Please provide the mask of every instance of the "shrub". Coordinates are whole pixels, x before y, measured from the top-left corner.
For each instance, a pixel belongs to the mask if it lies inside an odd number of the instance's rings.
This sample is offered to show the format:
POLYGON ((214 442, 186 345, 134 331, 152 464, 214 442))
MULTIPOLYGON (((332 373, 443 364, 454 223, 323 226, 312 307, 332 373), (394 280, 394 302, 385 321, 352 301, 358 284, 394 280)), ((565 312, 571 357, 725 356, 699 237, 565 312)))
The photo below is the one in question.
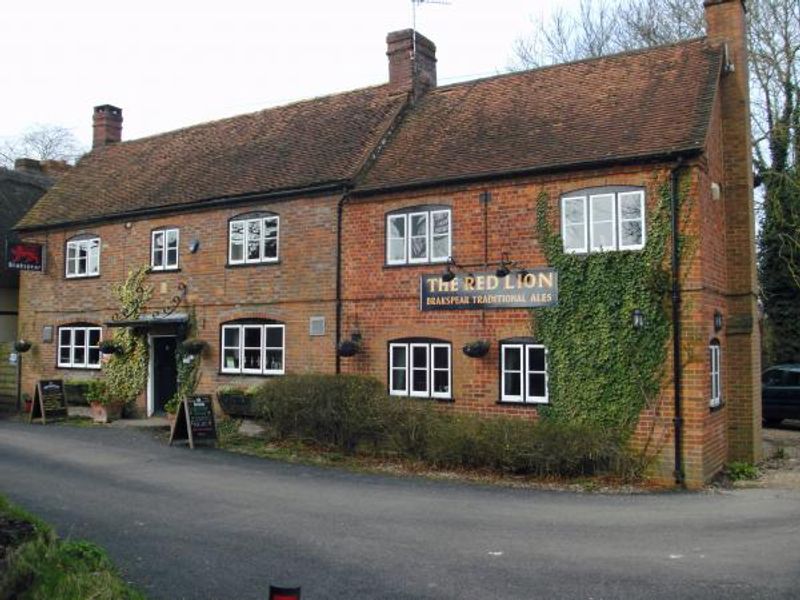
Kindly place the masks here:
POLYGON ((92 403, 96 402, 102 404, 107 404, 109 401, 108 389, 105 380, 94 379, 87 382, 86 386, 85 397, 88 403, 92 403))
POLYGON ((421 461, 439 468, 489 469, 508 473, 544 476, 573 476, 605 473, 630 474, 632 463, 623 449, 622 438, 617 434, 588 424, 541 421, 536 422, 504 417, 489 418, 470 414, 456 414, 439 410, 432 402, 388 397, 381 383, 375 379, 350 375, 289 375, 260 385, 250 392, 256 414, 270 426, 279 438, 301 440, 351 453, 357 450, 374 455, 397 457, 421 461))
POLYGON ((757 467, 749 463, 736 461, 727 465, 726 470, 728 475, 732 481, 749 480, 754 480, 759 477, 760 473, 757 467))

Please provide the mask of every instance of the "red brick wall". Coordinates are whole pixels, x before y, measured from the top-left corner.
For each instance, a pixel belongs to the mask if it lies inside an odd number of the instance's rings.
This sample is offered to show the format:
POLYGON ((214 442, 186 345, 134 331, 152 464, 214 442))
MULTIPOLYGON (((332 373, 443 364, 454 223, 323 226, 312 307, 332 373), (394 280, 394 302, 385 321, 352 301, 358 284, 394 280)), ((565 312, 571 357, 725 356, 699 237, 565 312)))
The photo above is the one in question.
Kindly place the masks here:
MULTIPOLYGON (((47 267, 44 273, 23 272, 20 292, 21 334, 35 343, 25 363, 24 387, 31 392, 36 379, 44 377, 83 378, 97 375, 97 371, 56 368, 57 343, 42 343, 42 328, 77 321, 105 324, 119 308, 112 293, 112 287, 124 281, 130 269, 149 263, 151 230, 166 226, 180 227, 180 272, 154 272, 147 278, 155 291, 149 307, 151 311, 168 306, 180 281, 187 285, 188 293, 181 310, 191 306, 196 310, 198 337, 208 342, 209 350, 204 354, 199 392, 212 393, 218 386, 228 384, 248 386, 262 380, 258 377, 220 375, 220 323, 237 318, 260 317, 281 320, 286 324, 285 366, 286 372, 332 372, 334 368, 335 329, 336 207, 338 197, 301 199, 179 214, 163 217, 113 223, 30 236, 47 243, 47 267), (280 216, 279 263, 226 268, 228 218, 255 210, 272 211, 280 216), (65 240, 81 233, 93 233, 101 238, 100 278, 66 279, 64 273, 65 240), (310 316, 325 316, 326 335, 318 337, 309 336, 310 316), (200 248, 194 255, 189 252, 188 243, 196 238, 200 248)), ((114 333, 104 327, 104 338, 114 333)))

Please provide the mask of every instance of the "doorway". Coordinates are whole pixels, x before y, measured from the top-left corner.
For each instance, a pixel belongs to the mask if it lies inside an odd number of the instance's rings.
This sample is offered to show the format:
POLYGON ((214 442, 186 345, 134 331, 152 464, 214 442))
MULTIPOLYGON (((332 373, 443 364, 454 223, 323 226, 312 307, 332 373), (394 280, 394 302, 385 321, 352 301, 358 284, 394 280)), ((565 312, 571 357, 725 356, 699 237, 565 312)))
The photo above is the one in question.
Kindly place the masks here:
POLYGON ((175 336, 151 336, 150 390, 148 406, 148 416, 165 413, 165 404, 173 397, 177 390, 177 377, 176 352, 177 340, 175 336))

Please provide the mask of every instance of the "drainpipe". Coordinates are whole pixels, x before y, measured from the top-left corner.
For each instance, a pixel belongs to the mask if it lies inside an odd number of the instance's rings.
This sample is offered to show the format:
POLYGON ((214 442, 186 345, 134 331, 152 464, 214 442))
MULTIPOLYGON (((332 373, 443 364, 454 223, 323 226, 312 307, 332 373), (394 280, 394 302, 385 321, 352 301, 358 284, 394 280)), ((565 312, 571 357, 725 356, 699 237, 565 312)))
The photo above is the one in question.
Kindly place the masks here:
POLYGON ((342 229, 344 204, 349 197, 350 191, 349 187, 344 186, 341 196, 337 204, 337 211, 336 272, 336 300, 335 345, 335 372, 337 375, 341 373, 341 358, 339 355, 338 349, 341 338, 342 322, 342 229))
POLYGON ((679 237, 679 172, 682 167, 682 160, 680 157, 671 171, 671 236, 672 240, 671 257, 672 284, 673 367, 674 403, 674 443, 675 455, 674 474, 676 485, 685 486, 685 478, 683 464, 682 441, 683 428, 681 391, 682 383, 681 348, 681 320, 680 260, 679 237))

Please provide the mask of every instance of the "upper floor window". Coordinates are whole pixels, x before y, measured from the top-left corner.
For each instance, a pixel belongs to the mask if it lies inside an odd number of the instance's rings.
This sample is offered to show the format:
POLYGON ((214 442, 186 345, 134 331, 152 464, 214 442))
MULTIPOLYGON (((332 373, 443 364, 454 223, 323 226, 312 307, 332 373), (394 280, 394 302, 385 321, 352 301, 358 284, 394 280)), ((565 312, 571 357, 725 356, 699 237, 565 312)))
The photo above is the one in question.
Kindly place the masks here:
POLYGON ((65 326, 58 329, 58 367, 100 369, 100 345, 102 328, 93 326, 65 326))
POLYGON ((70 278, 99 276, 100 253, 100 238, 96 237, 81 237, 83 238, 66 241, 66 277, 70 278))
POLYGON ((279 216, 269 213, 253 213, 233 218, 229 223, 229 264, 245 264, 277 262, 278 254, 279 216))
POLYGON ((721 360, 720 362, 721 355, 719 342, 715 340, 709 346, 710 374, 711 394, 709 404, 712 409, 721 406, 721 360))
POLYGON ((222 329, 222 336, 221 369, 222 373, 262 375, 279 375, 284 374, 285 326, 274 322, 256 321, 248 321, 234 324, 223 324, 222 329))
POLYGON ((389 390, 391 395, 419 397, 426 397, 447 399, 451 398, 451 347, 449 343, 431 340, 400 340, 389 343, 389 390))
POLYGON ((179 231, 177 228, 158 229, 152 232, 151 247, 151 269, 155 271, 178 269, 179 231))
POLYGON ((614 250, 634 250, 643 248, 645 243, 645 198, 643 190, 628 188, 598 188, 569 194, 562 197, 561 213, 562 217, 562 235, 565 252, 574 253, 596 252, 614 250))
POLYGON ((386 232, 386 264, 410 264, 436 262, 446 262, 451 255, 451 234, 452 230, 451 209, 438 207, 432 208, 410 209, 401 213, 394 213, 387 215, 386 232))
POLYGON ((517 341, 510 340, 501 343, 500 348, 501 370, 501 402, 528 403, 548 403, 549 399, 548 390, 547 356, 546 348, 542 345, 534 343, 527 343, 523 340, 517 341))

